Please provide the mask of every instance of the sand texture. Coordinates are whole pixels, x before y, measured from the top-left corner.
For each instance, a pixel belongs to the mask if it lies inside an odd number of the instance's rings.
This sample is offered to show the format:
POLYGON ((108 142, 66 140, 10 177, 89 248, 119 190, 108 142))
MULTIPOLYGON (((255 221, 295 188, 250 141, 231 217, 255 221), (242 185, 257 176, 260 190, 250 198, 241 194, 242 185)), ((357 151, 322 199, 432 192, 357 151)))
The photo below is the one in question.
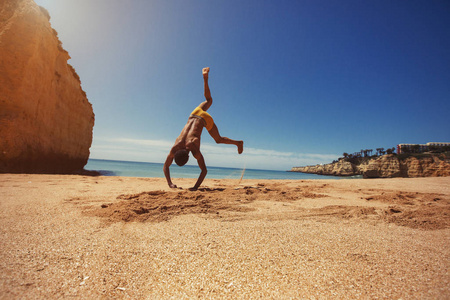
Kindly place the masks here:
POLYGON ((175 183, 185 189, 169 190, 164 179, 142 178, 0 174, 0 299, 53 299, 57 298, 94 299, 128 298, 137 299, 179 298, 274 299, 377 299, 450 299, 450 177, 429 178, 354 180, 242 180, 222 180, 206 179, 201 190, 193 192, 185 190, 194 184, 195 179, 174 179, 175 183))

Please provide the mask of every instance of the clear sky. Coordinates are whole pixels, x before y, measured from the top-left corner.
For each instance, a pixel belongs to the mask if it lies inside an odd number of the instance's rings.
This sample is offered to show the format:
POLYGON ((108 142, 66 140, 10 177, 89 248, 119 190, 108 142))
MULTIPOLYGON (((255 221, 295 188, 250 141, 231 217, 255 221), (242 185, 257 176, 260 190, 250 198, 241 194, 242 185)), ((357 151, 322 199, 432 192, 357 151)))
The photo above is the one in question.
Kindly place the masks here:
MULTIPOLYGON (((213 166, 285 170, 295 166, 332 162, 345 152, 352 153, 364 149, 389 148, 403 143, 450 142, 450 0, 376 0, 370 1, 348 0, 188 0, 35 0, 49 11, 52 25, 71 57, 69 62, 76 70, 96 116, 91 158, 155 162, 162 163, 193 109, 204 100, 201 68, 210 66, 210 87, 214 102, 209 111, 223 136, 244 140, 244 153, 240 156, 233 145, 216 145, 205 129, 202 138, 202 150, 207 165, 213 166)), ((197 164, 192 157, 188 164, 197 164)))

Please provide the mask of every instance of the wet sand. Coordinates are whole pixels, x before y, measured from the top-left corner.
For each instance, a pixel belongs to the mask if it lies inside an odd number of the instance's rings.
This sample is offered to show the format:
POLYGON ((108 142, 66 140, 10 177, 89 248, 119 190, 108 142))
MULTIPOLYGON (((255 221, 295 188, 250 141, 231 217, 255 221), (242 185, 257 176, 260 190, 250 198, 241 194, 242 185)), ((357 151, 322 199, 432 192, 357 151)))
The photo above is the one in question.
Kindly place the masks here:
POLYGON ((242 299, 265 298, 366 298, 445 299, 450 296, 450 177, 432 178, 353 180, 242 180, 205 180, 201 190, 193 192, 185 190, 194 184, 195 179, 173 179, 175 183, 185 189, 170 190, 163 179, 149 178, 96 177, 61 175, 24 175, 0 174, 0 299, 23 298, 130 298, 139 299, 162 298, 225 298, 242 299))

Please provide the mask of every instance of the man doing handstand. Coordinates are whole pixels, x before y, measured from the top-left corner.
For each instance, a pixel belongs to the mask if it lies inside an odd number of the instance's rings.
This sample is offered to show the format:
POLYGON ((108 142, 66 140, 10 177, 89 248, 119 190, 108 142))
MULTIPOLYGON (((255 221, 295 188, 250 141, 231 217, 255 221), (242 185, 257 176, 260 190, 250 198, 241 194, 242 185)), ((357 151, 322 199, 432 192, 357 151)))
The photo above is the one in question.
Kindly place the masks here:
POLYGON ((239 154, 243 153, 243 141, 238 141, 220 136, 218 129, 211 116, 206 112, 212 104, 212 99, 208 83, 209 68, 205 68, 201 71, 203 72, 204 86, 204 94, 206 101, 202 102, 191 114, 179 137, 176 140, 174 145, 171 149, 164 164, 163 170, 169 187, 174 188, 178 187, 171 181, 169 168, 174 159, 177 165, 182 166, 186 164, 189 158, 189 151, 196 158, 201 171, 198 179, 192 190, 196 190, 202 183, 207 173, 207 170, 203 156, 200 150, 200 139, 203 128, 205 127, 213 139, 218 143, 236 145, 239 154))

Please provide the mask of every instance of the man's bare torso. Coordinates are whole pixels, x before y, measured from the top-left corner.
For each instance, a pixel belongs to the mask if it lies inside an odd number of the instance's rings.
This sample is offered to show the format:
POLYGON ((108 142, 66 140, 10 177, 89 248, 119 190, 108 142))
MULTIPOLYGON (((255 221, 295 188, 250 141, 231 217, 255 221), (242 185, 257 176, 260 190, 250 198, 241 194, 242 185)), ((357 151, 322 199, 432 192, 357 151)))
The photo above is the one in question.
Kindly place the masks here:
POLYGON ((189 117, 187 122, 179 136, 176 140, 175 145, 176 150, 184 148, 191 148, 200 149, 200 140, 203 128, 204 128, 204 123, 201 119, 193 117, 189 117))

